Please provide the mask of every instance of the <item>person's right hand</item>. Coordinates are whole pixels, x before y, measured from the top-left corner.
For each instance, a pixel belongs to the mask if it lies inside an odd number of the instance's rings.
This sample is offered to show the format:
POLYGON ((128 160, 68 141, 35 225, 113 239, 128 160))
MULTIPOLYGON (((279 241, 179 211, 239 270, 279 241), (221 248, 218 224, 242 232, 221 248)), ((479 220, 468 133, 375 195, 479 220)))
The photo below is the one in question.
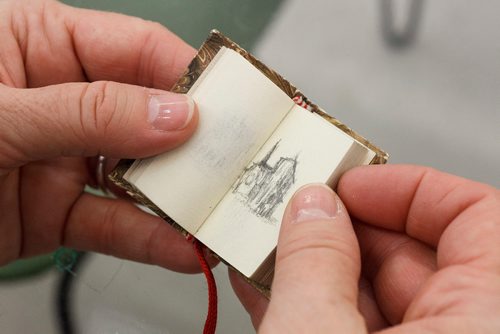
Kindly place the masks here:
POLYGON ((388 165, 359 167, 348 172, 341 178, 338 188, 340 198, 325 186, 311 186, 301 189, 295 194, 284 215, 277 251, 275 274, 270 302, 237 276, 231 273, 231 280, 237 294, 252 318, 254 325, 262 333, 361 333, 376 331, 382 333, 500 333, 500 192, 492 187, 443 173, 425 167, 388 165))
POLYGON ((201 271, 191 243, 161 219, 142 211, 126 200, 97 197, 83 191, 86 184, 95 183, 94 170, 87 168, 92 156, 103 155, 112 158, 139 158, 161 153, 182 144, 194 133, 199 115, 185 96, 168 92, 195 55, 195 50, 159 24, 117 14, 73 8, 52 0, 0 0, 0 265, 18 259, 51 251, 62 245, 76 249, 97 251, 137 261, 151 263, 182 272, 201 271))

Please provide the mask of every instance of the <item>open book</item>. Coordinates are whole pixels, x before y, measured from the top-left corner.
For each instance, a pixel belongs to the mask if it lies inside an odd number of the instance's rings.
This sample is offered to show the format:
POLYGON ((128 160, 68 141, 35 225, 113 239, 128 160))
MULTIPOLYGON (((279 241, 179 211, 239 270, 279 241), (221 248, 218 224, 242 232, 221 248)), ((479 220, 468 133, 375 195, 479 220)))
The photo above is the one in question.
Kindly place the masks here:
POLYGON ((249 59, 249 55, 217 32, 213 32, 211 38, 219 41, 217 49, 211 49, 209 60, 192 81, 192 76, 185 92, 197 103, 201 115, 198 130, 187 143, 172 151, 150 158, 137 160, 112 175, 112 179, 128 186, 129 191, 161 213, 204 244, 225 262, 253 281, 266 286, 270 284, 274 266, 274 253, 284 210, 293 193, 304 184, 320 182, 334 187, 341 174, 352 167, 377 162, 385 162, 386 154, 364 140, 339 127, 322 113, 312 112, 317 107, 309 103, 301 94, 290 96, 249 59))

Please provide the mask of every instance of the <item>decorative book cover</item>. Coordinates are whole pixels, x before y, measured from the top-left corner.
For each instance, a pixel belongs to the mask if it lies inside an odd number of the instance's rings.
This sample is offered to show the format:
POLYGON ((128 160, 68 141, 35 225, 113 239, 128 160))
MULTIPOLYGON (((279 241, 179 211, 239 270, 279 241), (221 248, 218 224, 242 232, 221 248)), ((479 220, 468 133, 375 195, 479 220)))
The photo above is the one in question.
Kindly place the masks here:
MULTIPOLYGON (((213 30, 196 55, 186 70, 184 74, 173 87, 172 91, 176 93, 187 93, 210 63, 214 58, 221 48, 225 47, 235 51, 247 60, 268 78, 297 104, 311 112, 317 114, 374 152, 375 155, 369 164, 383 164, 387 162, 388 156, 386 153, 349 128, 338 120, 324 112, 322 109, 308 99, 294 86, 280 75, 268 67, 258 60, 252 55, 225 36, 216 30, 213 30)), ((124 179, 124 175, 135 160, 122 160, 109 176, 112 181, 119 186, 124 188, 135 200, 149 208, 187 237, 189 233, 152 202, 138 189, 133 185, 124 179)), ((270 280, 266 281, 265 284, 259 283, 241 275, 259 290, 269 297, 270 290, 270 280)), ((236 192, 239 197, 245 197, 245 189, 237 185, 233 192, 236 192)), ((276 147, 273 147, 268 154, 270 156, 276 147)), ((293 165, 293 158, 286 163, 293 165)), ((266 163, 265 157, 261 162, 262 164, 266 163)), ((259 168, 258 164, 254 164, 254 168, 259 168)), ((265 212, 259 213, 265 216, 265 212)))

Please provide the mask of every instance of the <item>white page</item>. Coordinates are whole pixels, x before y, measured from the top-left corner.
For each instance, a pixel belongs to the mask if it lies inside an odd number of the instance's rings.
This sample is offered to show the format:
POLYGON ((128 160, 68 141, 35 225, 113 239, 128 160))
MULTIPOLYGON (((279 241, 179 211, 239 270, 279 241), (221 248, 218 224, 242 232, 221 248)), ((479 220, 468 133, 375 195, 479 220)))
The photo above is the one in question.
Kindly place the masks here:
MULTIPOLYGON (((244 173, 227 194, 195 236, 212 250, 246 276, 251 277, 268 255, 272 252, 276 245, 282 216, 289 200, 295 191, 304 184, 318 182, 327 182, 352 146, 361 144, 321 117, 298 106, 295 106, 255 157, 244 173), (268 179, 269 183, 274 183, 279 180, 284 184, 288 184, 292 174, 294 181, 290 186, 270 187, 272 191, 279 189, 282 194, 269 192, 264 197, 256 196, 254 200, 250 200, 252 191, 257 183, 261 184, 263 172, 263 165, 272 168, 281 167, 271 172, 274 176, 268 179), (282 198, 281 203, 274 204, 273 198, 282 198), (260 169, 261 177, 254 177, 260 169), (266 162, 262 161, 272 151, 266 162), (261 217, 256 215, 255 211, 260 211, 261 217)), ((366 150, 357 150, 357 154, 375 154, 366 150)), ((371 158, 362 159, 366 165, 371 158)))
POLYGON ((270 80, 240 55, 234 51, 224 47, 219 52, 209 66, 188 93, 198 105, 200 116, 199 126, 195 134, 187 143, 176 149, 149 159, 144 159, 133 166, 132 172, 125 174, 124 178, 133 184, 163 211, 189 232, 195 233, 243 170, 295 103, 270 80))

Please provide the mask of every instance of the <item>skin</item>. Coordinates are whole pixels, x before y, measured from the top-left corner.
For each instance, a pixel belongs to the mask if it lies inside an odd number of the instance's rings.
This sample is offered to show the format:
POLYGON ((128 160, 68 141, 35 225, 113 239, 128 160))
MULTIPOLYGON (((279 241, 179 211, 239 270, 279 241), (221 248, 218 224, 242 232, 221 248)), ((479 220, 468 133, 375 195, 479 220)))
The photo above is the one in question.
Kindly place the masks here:
MULTIPOLYGON (((167 224, 137 208, 127 200, 97 197, 83 192, 85 184, 94 184, 92 157, 101 154, 111 158, 138 158, 164 152, 185 142, 196 129, 198 113, 184 129, 176 131, 156 131, 148 124, 146 108, 149 95, 169 90, 196 52, 166 29, 155 23, 120 15, 72 8, 50 0, 0 1, 0 251, 0 266, 16 259, 50 251, 62 245, 83 250, 91 250, 184 272, 196 272, 200 268, 190 244, 167 224)), ((307 220, 298 222, 294 212, 301 209, 300 194, 295 195, 285 213, 279 240, 272 299, 268 301, 232 273, 231 278, 234 289, 260 332, 283 333, 361 333, 377 331, 387 333, 498 333, 500 329, 500 194, 495 188, 418 166, 371 166, 353 169, 341 178, 337 194, 330 191, 324 203, 338 208, 333 217, 309 215, 307 220)), ((310 191, 320 191, 320 187, 312 185, 310 191)))
POLYGON ((195 50, 159 24, 116 14, 77 9, 50 0, 22 1, 0 1, 0 175, 0 266, 16 259, 52 251, 62 245, 78 249, 95 251, 133 260, 160 265, 166 268, 189 273, 199 271, 199 265, 190 243, 160 219, 144 213, 127 200, 101 198, 83 192, 85 184, 95 184, 91 157, 101 154, 111 158, 138 158, 160 153, 175 147, 186 141, 195 130, 198 117, 197 112, 186 128, 178 131, 155 131, 147 121, 147 102, 150 94, 163 93, 172 86, 195 54, 195 50), (159 89, 154 91, 143 87, 159 89))
POLYGON ((342 177, 338 186, 339 197, 332 192, 329 201, 343 202, 336 217, 332 219, 311 217, 309 221, 296 223, 291 213, 296 195, 285 213, 278 245, 272 296, 270 302, 232 272, 230 276, 236 293, 251 316, 254 326, 262 333, 368 333, 500 333, 500 191, 489 186, 440 172, 426 167, 388 165, 359 167, 348 172, 342 177))

